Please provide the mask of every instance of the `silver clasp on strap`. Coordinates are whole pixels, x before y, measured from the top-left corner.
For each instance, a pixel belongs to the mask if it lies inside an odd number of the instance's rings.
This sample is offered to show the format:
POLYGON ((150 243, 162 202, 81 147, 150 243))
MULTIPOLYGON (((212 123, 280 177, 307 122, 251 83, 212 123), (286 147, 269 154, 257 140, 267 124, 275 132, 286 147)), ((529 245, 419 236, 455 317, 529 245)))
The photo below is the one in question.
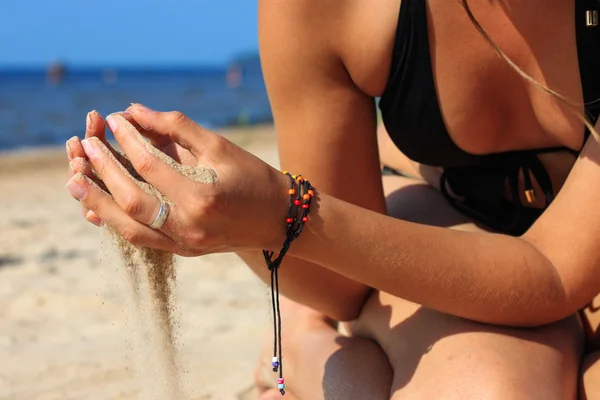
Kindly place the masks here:
POLYGON ((586 26, 589 27, 597 27, 598 25, 598 11, 596 10, 587 10, 586 13, 586 26))

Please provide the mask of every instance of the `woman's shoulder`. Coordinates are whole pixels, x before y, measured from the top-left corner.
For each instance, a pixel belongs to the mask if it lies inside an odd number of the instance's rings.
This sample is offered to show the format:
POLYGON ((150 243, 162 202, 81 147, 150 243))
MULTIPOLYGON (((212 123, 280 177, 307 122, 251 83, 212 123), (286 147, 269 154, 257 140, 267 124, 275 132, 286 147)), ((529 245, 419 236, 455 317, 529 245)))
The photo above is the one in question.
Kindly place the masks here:
MULTIPOLYGON (((268 24, 280 26, 294 33, 294 40, 301 40, 308 46, 319 48, 340 60, 356 85, 370 95, 377 96, 383 91, 389 70, 401 0, 388 0, 374 2, 370 0, 292 0, 288 1, 272 0, 260 0, 259 15, 259 31, 268 24)), ((271 29, 273 35, 279 29, 271 29)))

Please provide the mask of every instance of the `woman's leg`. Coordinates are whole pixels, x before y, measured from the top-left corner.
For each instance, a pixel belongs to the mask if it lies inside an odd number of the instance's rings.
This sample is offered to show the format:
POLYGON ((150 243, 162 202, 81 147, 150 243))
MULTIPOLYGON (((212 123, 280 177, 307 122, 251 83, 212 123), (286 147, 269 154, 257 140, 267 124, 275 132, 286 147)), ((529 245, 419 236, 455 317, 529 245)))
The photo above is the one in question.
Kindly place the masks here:
MULTIPOLYGON (((315 311, 282 297, 281 306, 283 321, 283 337, 284 373, 286 388, 286 398, 293 400, 316 400, 320 399, 335 400, 387 400, 392 382, 392 371, 386 356, 377 344, 367 338, 350 338, 338 333, 333 323, 315 311)), ((255 381, 260 393, 259 400, 269 400, 282 397, 276 389, 269 390, 276 382, 276 374, 271 369, 272 347, 272 337, 268 336, 255 376, 255 381)))
MULTIPOLYGON (((575 316, 563 321, 536 329, 512 329, 481 324, 437 312, 383 293, 376 293, 367 303, 359 320, 353 323, 357 334, 372 338, 380 344, 388 356, 395 372, 392 393, 398 398, 407 399, 432 398, 567 399, 576 397, 579 365, 583 348, 583 335, 579 319, 575 316)), ((386 177, 384 183, 388 200, 388 211, 392 216, 416 222, 468 230, 482 230, 452 208, 438 191, 426 185, 409 181, 400 177, 386 177)))
MULTIPOLYGON (((344 337, 328 324, 315 322, 294 328, 294 340, 287 340, 285 346, 286 384, 290 400, 394 399, 529 399, 552 400, 576 399, 577 373, 580 357, 580 344, 575 334, 577 321, 573 319, 535 330, 504 329, 486 326, 425 310, 416 305, 412 316, 390 327, 381 328, 381 321, 373 321, 372 330, 388 338, 382 342, 393 362, 393 377, 387 356, 375 342, 363 337, 344 337)), ((595 400, 589 393, 596 393, 596 380, 600 383, 600 366, 584 375, 588 399, 595 400)), ((281 397, 275 389, 263 393, 259 400, 273 400, 281 397)), ((259 378, 257 383, 267 386, 271 383, 259 378)), ((270 357, 266 358, 263 365, 270 363, 270 357)))
POLYGON ((383 348, 394 370, 394 379, 391 391, 393 399, 521 399, 560 400, 576 398, 579 365, 583 346, 579 320, 575 317, 537 329, 515 329, 485 325, 443 314, 406 302, 384 293, 379 293, 371 298, 364 311, 364 317, 353 323, 353 333, 374 339, 383 348))

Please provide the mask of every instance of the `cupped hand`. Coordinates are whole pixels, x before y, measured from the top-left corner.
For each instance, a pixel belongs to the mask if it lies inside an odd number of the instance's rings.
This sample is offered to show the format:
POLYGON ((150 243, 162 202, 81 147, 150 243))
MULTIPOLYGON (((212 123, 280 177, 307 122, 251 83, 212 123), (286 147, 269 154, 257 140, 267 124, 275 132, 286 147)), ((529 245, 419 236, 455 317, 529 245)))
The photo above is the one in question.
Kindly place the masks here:
MULTIPOLYGON (((108 193, 108 190, 101 180, 99 180, 88 159, 83 148, 79 137, 75 136, 66 142, 66 150, 69 163, 69 178, 78 173, 80 173, 86 176, 108 193)), ((173 159, 184 165, 193 165, 197 162, 195 158, 188 150, 183 148, 173 141, 169 136, 160 134, 142 129, 130 116, 128 119, 138 130, 144 136, 149 140, 151 144, 173 159)), ((95 110, 88 113, 86 117, 85 139, 94 137, 99 139, 110 151, 113 155, 136 179, 142 180, 135 170, 126 155, 113 148, 106 138, 106 126, 104 118, 95 110)), ((100 227, 102 222, 98 216, 83 204, 81 206, 83 216, 90 222, 100 227)))
POLYGON ((107 118, 108 125, 132 166, 146 184, 136 181, 120 163, 127 161, 116 159, 99 130, 100 123, 92 121, 91 131, 85 140, 79 142, 81 149, 71 143, 71 155, 74 175, 70 178, 67 186, 70 192, 88 211, 127 240, 136 245, 157 248, 188 256, 210 253, 248 249, 277 248, 284 239, 289 181, 287 177, 254 156, 220 136, 200 127, 181 113, 152 111, 141 105, 133 105, 124 113, 113 114, 107 118), (161 208, 161 199, 171 205, 166 222, 158 229, 149 228, 161 208), (173 156, 166 161, 160 154, 173 156), (148 137, 152 143, 147 142, 141 135, 148 137))

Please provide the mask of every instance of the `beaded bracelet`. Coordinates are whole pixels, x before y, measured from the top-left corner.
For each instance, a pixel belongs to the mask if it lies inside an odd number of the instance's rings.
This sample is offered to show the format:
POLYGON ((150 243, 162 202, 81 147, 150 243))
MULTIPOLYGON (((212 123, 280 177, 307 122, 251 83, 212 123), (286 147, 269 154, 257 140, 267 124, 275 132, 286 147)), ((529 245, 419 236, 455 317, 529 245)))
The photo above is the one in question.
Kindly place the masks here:
POLYGON ((278 388, 281 394, 285 396, 285 385, 283 375, 283 365, 281 331, 281 317, 279 303, 279 286, 278 271, 283 258, 287 252, 293 240, 297 238, 302 231, 304 225, 308 220, 308 216, 312 199, 315 194, 315 189, 311 186, 310 182, 306 180, 300 175, 291 175, 288 171, 282 172, 289 178, 290 182, 288 212, 288 216, 286 220, 286 237, 279 255, 273 260, 274 251, 263 250, 263 254, 268 268, 271 272, 270 280, 271 288, 271 298, 273 310, 274 346, 272 364, 274 372, 279 372, 278 384, 278 388))

